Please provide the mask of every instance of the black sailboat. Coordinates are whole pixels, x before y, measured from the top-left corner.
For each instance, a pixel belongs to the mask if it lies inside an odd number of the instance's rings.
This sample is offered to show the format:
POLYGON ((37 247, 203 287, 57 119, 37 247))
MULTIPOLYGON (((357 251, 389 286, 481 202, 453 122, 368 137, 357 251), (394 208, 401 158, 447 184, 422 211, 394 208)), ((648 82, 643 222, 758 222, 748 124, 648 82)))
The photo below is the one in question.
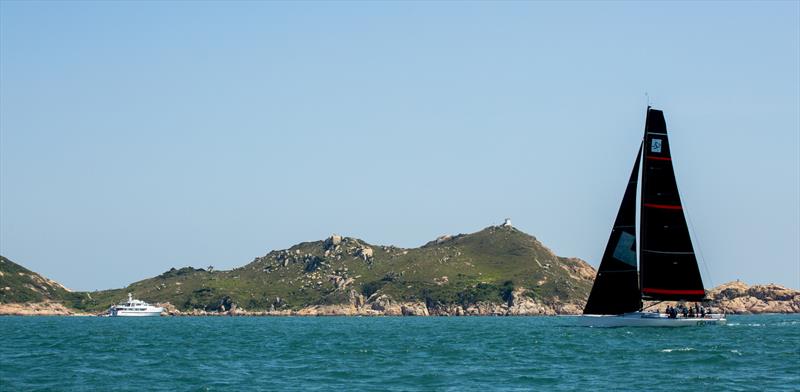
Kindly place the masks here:
MULTIPOLYGON (((620 318, 589 319, 590 324, 613 325, 695 325, 684 320, 672 319, 658 313, 642 312, 642 300, 700 301, 706 296, 678 190, 673 168, 666 125, 663 112, 648 107, 644 136, 590 295, 584 311, 584 315, 620 316, 620 318), (636 219, 637 201, 640 209, 639 235, 637 248, 637 224, 636 219), (641 200, 637 200, 637 188, 641 182, 641 200)), ((717 315, 696 319, 699 323, 723 323, 724 319, 717 315)))

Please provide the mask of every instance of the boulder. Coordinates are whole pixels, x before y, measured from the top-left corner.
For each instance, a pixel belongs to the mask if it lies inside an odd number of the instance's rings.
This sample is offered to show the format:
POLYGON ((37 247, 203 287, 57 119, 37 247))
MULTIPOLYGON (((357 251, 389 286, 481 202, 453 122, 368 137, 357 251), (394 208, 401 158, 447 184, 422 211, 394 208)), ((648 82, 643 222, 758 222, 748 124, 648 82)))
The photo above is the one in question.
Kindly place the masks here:
POLYGON ((436 303, 428 305, 428 309, 429 315, 436 316, 464 316, 464 309, 461 305, 457 304, 445 304, 436 303))
POLYGON ((437 237, 435 242, 437 243, 435 244, 441 244, 450 240, 453 238, 451 235, 443 235, 438 237, 437 237))
POLYGON ((523 288, 516 288, 512 293, 508 308, 508 315, 553 315, 557 314, 556 310, 552 307, 540 302, 529 296, 525 295, 527 290, 523 288))
POLYGON ((364 246, 357 248, 356 253, 356 255, 361 257, 364 261, 366 261, 372 258, 374 253, 372 248, 364 246))
POLYGON ((155 306, 160 307, 164 309, 161 314, 163 316, 174 316, 181 315, 181 311, 179 310, 173 305, 169 302, 165 302, 163 303, 156 303, 155 306))
POLYGON ((405 316, 429 316, 428 310, 424 302, 412 302, 410 303, 405 303, 401 305, 401 314, 405 316))
POLYGON ((351 289, 349 293, 349 303, 357 308, 362 308, 365 304, 365 299, 363 295, 359 293, 352 289, 351 289))
POLYGON ((336 234, 332 234, 332 236, 326 239, 324 243, 325 247, 326 250, 330 250, 334 249, 339 245, 340 245, 342 241, 342 237, 341 236, 336 234))
POLYGON ((470 305, 464 309, 464 315, 506 315, 508 311, 508 304, 501 304, 485 302, 478 302, 478 303, 470 305))
POLYGON ((398 304, 394 302, 391 298, 385 295, 380 295, 375 298, 370 300, 368 304, 370 309, 380 312, 385 315, 390 316, 398 316, 403 314, 402 307, 398 304))

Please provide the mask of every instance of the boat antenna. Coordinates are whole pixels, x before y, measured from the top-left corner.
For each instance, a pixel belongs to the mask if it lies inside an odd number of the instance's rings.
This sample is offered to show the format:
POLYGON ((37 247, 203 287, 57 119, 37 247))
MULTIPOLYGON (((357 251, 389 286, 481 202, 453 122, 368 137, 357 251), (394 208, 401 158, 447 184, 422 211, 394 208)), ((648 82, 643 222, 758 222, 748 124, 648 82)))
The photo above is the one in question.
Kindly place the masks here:
POLYGON ((646 90, 644 94, 646 99, 648 111, 651 107, 651 103, 649 95, 647 91, 646 90))

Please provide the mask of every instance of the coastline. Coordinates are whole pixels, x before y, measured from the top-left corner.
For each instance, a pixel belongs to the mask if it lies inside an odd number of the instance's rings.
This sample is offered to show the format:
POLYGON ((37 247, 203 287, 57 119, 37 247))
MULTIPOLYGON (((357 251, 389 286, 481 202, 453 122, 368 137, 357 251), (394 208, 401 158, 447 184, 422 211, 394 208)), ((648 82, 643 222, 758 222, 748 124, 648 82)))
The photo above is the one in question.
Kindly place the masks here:
MULTIPOLYGON (((156 303, 165 309, 161 316, 221 317, 225 316, 250 317, 315 317, 338 316, 361 317, 407 316, 572 316, 582 314, 582 304, 564 303, 545 304, 523 295, 522 291, 516 291, 508 303, 493 303, 481 302, 464 306, 459 304, 427 304, 423 302, 397 302, 384 295, 365 301, 359 296, 353 296, 350 303, 326 305, 311 305, 299 309, 263 310, 248 310, 233 305, 230 309, 219 311, 209 311, 201 309, 182 311, 170 303, 156 303)), ((737 280, 708 291, 712 301, 705 306, 713 313, 738 314, 785 314, 800 313, 800 291, 776 285, 759 285, 749 286, 737 280)), ((102 316, 106 312, 88 313, 69 308, 58 302, 48 302, 18 303, 0 303, 0 316, 102 316)), ((657 304, 645 303, 646 307, 657 309, 669 305, 676 306, 676 302, 663 302, 657 304)))
MULTIPOLYGON (((528 296, 526 289, 517 289, 512 292, 508 303, 479 302, 468 305, 396 301, 386 295, 375 295, 367 298, 350 289, 348 303, 321 305, 312 305, 297 309, 246 310, 234 304, 228 309, 222 308, 219 312, 196 309, 182 311, 169 302, 155 304, 165 309, 161 316, 293 316, 302 317, 327 316, 531 316, 582 315, 584 303, 550 301, 546 303, 528 296)), ((711 300, 706 306, 712 313, 739 314, 783 314, 800 313, 800 291, 773 284, 749 286, 741 281, 733 281, 708 290, 708 296, 711 300)), ((0 303, 0 316, 102 316, 105 312, 89 313, 70 308, 58 301, 21 303, 0 303)), ((669 305, 676 306, 676 302, 645 303, 646 308, 658 309, 669 305)))
POLYGON ((77 316, 82 317, 91 316, 95 316, 94 314, 81 312, 69 308, 58 302, 34 302, 32 303, 0 303, 0 316, 77 316))

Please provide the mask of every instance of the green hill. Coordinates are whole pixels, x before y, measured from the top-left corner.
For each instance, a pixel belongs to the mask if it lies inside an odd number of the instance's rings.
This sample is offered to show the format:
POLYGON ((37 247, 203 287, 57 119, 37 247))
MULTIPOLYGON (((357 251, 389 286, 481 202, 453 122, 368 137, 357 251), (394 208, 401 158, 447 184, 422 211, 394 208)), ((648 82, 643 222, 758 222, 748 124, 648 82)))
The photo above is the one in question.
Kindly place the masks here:
MULTIPOLYGON (((238 313, 315 315, 320 314, 535 314, 580 313, 588 296, 595 273, 593 268, 580 259, 558 257, 534 237, 509 226, 492 226, 475 233, 441 237, 418 248, 403 248, 373 245, 358 239, 334 235, 325 240, 301 243, 288 249, 273 251, 229 272, 187 267, 169 270, 155 277, 137 282, 120 289, 89 292, 71 292, 59 284, 0 256, 0 314, 72 314, 76 312, 102 312, 131 293, 148 302, 166 304, 173 312, 213 314, 236 307, 238 313)), ((735 313, 800 312, 800 295, 797 291, 774 285, 748 287, 737 281, 711 290, 712 307, 735 313)))
POLYGON ((467 306, 478 303, 508 303, 515 291, 542 303, 570 303, 582 306, 591 287, 594 270, 582 260, 558 257, 535 238, 509 226, 493 226, 472 234, 442 237, 419 248, 408 249, 370 244, 355 238, 332 236, 324 241, 304 242, 287 249, 274 251, 255 259, 245 266, 228 271, 214 271, 188 267, 170 270, 158 276, 134 283, 123 289, 86 293, 74 296, 69 305, 85 311, 100 311, 121 299, 129 292, 148 302, 170 303, 182 311, 197 309, 212 311, 230 309, 232 305, 249 310, 295 310, 315 305, 332 305, 352 302, 354 295, 365 301, 384 296, 398 302, 424 302, 427 306, 448 305, 467 306))
POLYGON ((58 301, 64 300, 71 295, 70 291, 58 283, 46 278, 15 263, 5 257, 0 256, 0 303, 16 303, 33 302, 58 301))

